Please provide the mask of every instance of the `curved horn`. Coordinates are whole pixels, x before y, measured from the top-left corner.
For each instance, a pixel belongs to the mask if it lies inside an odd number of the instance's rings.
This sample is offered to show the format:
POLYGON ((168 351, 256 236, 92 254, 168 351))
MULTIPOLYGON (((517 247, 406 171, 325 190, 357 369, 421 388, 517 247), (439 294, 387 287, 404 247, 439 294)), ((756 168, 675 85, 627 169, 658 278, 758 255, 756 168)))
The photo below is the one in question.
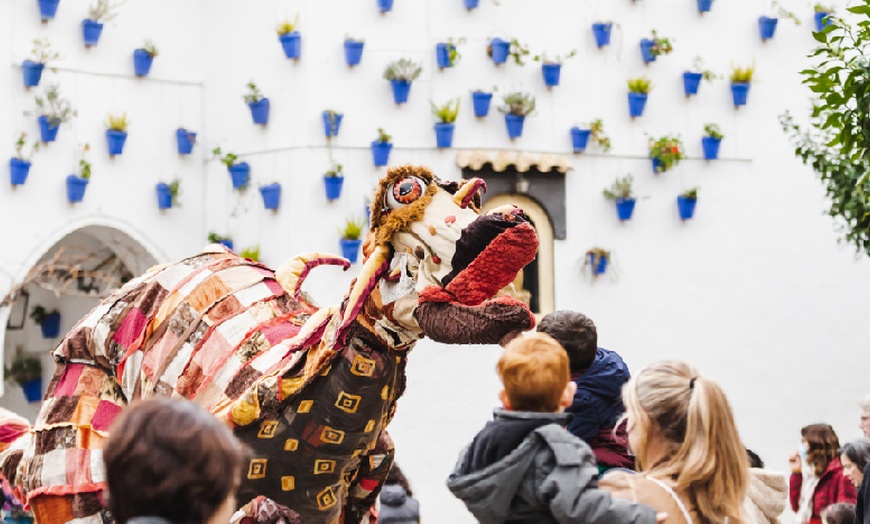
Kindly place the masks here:
POLYGON ((463 209, 467 207, 478 191, 486 192, 486 185, 485 181, 479 178, 472 178, 463 184, 456 192, 453 197, 454 203, 463 209))

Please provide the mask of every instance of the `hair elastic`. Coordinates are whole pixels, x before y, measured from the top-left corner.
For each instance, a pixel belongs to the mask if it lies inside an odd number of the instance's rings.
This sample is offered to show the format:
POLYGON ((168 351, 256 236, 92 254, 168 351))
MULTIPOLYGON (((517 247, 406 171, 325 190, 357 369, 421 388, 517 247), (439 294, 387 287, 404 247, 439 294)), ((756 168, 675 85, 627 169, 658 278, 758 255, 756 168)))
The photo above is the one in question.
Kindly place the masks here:
POLYGON ((693 391, 695 382, 698 377, 697 376, 690 378, 689 387, 691 391, 692 389, 693 391))

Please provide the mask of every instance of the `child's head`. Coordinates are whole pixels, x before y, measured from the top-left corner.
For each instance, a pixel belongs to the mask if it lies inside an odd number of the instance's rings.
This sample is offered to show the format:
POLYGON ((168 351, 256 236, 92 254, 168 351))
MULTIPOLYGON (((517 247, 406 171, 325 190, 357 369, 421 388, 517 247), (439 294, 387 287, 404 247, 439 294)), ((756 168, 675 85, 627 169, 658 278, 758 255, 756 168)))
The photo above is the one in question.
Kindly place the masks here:
POLYGON ((561 310, 549 314, 543 317, 537 328, 538 332, 545 333, 555 339, 564 349, 568 355, 571 373, 575 373, 589 367, 594 360, 597 349, 597 330, 591 319, 581 313, 567 310, 561 310))
POLYGON ((132 518, 142 516, 162 517, 174 523, 200 524, 219 519, 226 523, 235 509, 235 493, 242 469, 243 455, 242 448, 229 429, 212 415, 197 405, 185 400, 154 399, 134 404, 124 411, 114 423, 103 452, 109 495, 109 506, 117 522, 123 524, 132 518))
POLYGON ((548 412, 561 412, 571 404, 576 386, 570 379, 568 358, 562 347, 551 336, 541 333, 537 333, 522 337, 516 338, 507 345, 503 354, 497 364, 497 371, 504 387, 499 395, 505 409, 515 411, 548 412))
POLYGON ((855 524, 855 504, 843 503, 836 503, 829 506, 823 510, 821 515, 823 524, 855 524))

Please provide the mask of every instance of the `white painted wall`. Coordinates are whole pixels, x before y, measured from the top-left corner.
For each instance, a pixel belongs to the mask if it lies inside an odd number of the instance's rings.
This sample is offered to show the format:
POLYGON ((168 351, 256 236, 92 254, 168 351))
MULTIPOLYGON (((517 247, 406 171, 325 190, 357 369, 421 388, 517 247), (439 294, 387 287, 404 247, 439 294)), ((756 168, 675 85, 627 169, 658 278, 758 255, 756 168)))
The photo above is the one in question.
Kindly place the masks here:
MULTIPOLYGON (((453 151, 435 151, 429 102, 460 96, 463 104, 456 131, 455 148, 515 149, 570 154, 569 127, 601 116, 615 146, 610 154, 571 156, 574 170, 567 175, 568 239, 556 242, 556 305, 587 312, 598 324, 601 344, 621 353, 635 372, 661 358, 687 359, 727 389, 744 441, 774 468, 787 470, 786 456, 798 445, 800 426, 821 421, 833 424, 843 443, 858 437, 856 403, 867 391, 863 300, 870 289, 870 266, 849 247, 838 245, 833 221, 825 216, 824 191, 810 170, 795 160, 775 118, 786 108, 801 113, 807 106, 807 90, 798 83, 811 47, 811 7, 795 1, 789 5, 804 21, 800 28, 781 20, 775 39, 762 44, 755 24, 765 5, 753 0, 715 2, 712 12, 700 17, 691 0, 482 1, 479 9, 468 14, 459 0, 396 0, 394 12, 381 16, 373 0, 211 1, 128 0, 94 49, 84 49, 78 28, 88 1, 62 0, 56 20, 40 25, 35 0, 0 1, 0 113, 0 158, 5 164, 20 129, 37 136, 32 93, 22 88, 20 65, 34 37, 48 37, 65 56, 43 82, 58 79, 80 116, 60 131, 59 139, 38 154, 25 187, 0 187, 0 290, 3 294, 71 224, 115 224, 140 239, 157 259, 167 262, 196 252, 210 230, 233 236, 238 249, 260 243, 264 260, 274 266, 296 253, 313 250, 337 251, 337 229, 348 214, 358 214, 382 170, 373 168, 368 146, 380 126, 395 136, 391 163, 427 163, 444 178, 459 177, 453 151), (511 144, 498 112, 481 121, 472 118, 469 89, 494 86, 532 91, 538 96, 538 114, 527 121, 525 136, 511 144), (561 86, 546 91, 537 64, 492 66, 484 53, 487 38, 517 37, 537 52, 579 51, 563 68, 561 86), (702 85, 699 96, 687 100, 682 95, 681 74, 697 54, 715 71, 727 75, 731 65, 756 61, 757 70, 747 107, 734 111, 726 80, 702 85), (347 173, 343 197, 327 203, 320 179, 329 162, 319 114, 330 107, 346 114, 332 151, 347 173), (646 134, 681 133, 691 157, 670 173, 653 176, 646 155, 646 134), (424 62, 423 76, 413 84, 409 104, 396 108, 382 70, 390 60, 405 56, 424 62), (630 171, 642 196, 632 221, 621 225, 600 190, 630 171), (66 204, 63 181, 77 163, 76 145, 89 141, 94 174, 83 204, 66 204), (226 169, 207 154, 217 144, 252 164, 253 188, 242 194, 232 191, 226 169), (123 156, 108 158, 101 124, 108 113, 122 111, 131 116, 130 136, 123 156), (627 115, 625 79, 647 74, 655 84, 644 116, 633 122, 627 115), (583 252, 597 245, 614 251, 616 272, 593 283, 580 274, 583 252), (271 123, 265 128, 253 125, 241 97, 248 80, 255 80, 272 102, 271 123), (303 57, 296 63, 285 59, 272 27, 299 12, 303 57), (675 39, 675 53, 644 67, 636 43, 652 29, 675 39), (458 67, 441 73, 434 68, 434 43, 451 36, 467 38, 458 67), (183 179, 183 207, 160 213, 154 203, 153 184, 177 176, 183 179), (698 161, 703 124, 717 121, 726 135, 718 163, 698 161), (133 79, 130 53, 148 37, 161 49, 148 78, 133 79), (679 191, 695 185, 702 187, 695 220, 680 223, 674 201, 679 191), (200 142, 190 159, 175 155, 173 130, 181 124, 200 132, 200 142), (342 43, 345 33, 367 40, 361 65, 350 70, 344 65, 342 43), (619 22, 612 47, 597 50, 589 26, 602 18, 619 22), (274 181, 284 184, 281 210, 265 212, 256 186, 274 181)), ((427 341, 420 343, 409 363, 409 386, 392 427, 399 460, 419 495, 427 522, 463 522, 472 520, 443 485, 459 450, 487 420, 496 401, 496 347, 446 347, 427 341)), ((307 286, 324 305, 339 301, 355 270, 321 269, 307 286)), ((0 404, 18 406, 10 387, 0 404)))

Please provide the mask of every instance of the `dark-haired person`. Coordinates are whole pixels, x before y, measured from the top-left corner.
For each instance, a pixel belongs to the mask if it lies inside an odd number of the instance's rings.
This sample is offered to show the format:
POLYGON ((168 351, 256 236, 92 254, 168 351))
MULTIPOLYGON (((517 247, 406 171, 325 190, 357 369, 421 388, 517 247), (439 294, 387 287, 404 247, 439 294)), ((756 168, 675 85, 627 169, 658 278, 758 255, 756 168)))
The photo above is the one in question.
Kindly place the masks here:
POLYGON ((802 451, 806 458, 806 467, 804 467, 801 452, 794 452, 789 459, 792 472, 790 479, 790 499, 792 508, 797 514, 795 522, 799 524, 821 524, 821 513, 829 505, 840 502, 855 503, 857 494, 854 486, 844 474, 842 466, 838 457, 839 441, 832 427, 826 424, 814 424, 802 428, 802 451))
POLYGON ((419 502, 414 498, 409 482, 399 467, 394 463, 388 475, 379 497, 381 504, 381 509, 378 519, 378 524, 418 524, 420 520, 419 502))
POLYGON ((822 524, 856 524, 855 504, 840 503, 829 505, 822 513, 822 524))
POLYGON ((840 459, 844 469, 844 473, 858 489, 858 496, 855 510, 857 522, 861 524, 870 524, 870 514, 866 513, 870 505, 870 484, 868 484, 868 475, 870 475, 870 439, 862 438, 844 445, 840 451, 840 459))
POLYGON ((747 447, 746 451, 749 464, 749 481, 744 506, 747 524, 779 524, 778 518, 786 508, 788 497, 788 482, 785 474, 765 469, 764 461, 755 453, 747 447))

